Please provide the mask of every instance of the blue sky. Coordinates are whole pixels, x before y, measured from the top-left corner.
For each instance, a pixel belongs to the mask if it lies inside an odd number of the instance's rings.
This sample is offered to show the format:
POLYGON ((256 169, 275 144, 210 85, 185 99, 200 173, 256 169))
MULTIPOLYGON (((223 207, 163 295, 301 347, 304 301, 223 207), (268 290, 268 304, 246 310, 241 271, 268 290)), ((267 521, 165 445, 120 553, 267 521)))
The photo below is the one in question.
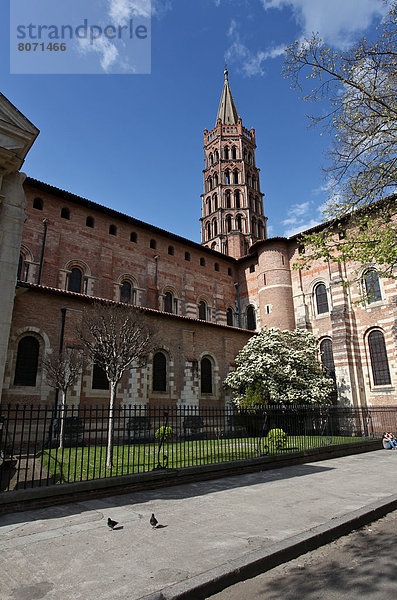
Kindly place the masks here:
MULTIPOLYGON (((1 90, 41 131, 23 167, 28 175, 193 240, 200 243, 200 228, 203 157, 203 129, 214 127, 223 81, 224 60, 227 56, 231 88, 244 127, 255 127, 258 147, 256 155, 270 235, 290 235, 321 221, 321 207, 327 199, 326 182, 322 171, 330 139, 318 129, 309 129, 305 114, 312 112, 281 75, 284 46, 312 31, 319 31, 324 41, 337 48, 347 47, 364 34, 371 38, 386 9, 381 0, 153 0, 151 27, 151 75, 113 74, 116 62, 103 54, 97 57, 103 75, 10 75, 9 2, 3 3, 0 24, 0 60, 1 90)), ((100 0, 108 14, 142 8, 148 0, 100 0)))

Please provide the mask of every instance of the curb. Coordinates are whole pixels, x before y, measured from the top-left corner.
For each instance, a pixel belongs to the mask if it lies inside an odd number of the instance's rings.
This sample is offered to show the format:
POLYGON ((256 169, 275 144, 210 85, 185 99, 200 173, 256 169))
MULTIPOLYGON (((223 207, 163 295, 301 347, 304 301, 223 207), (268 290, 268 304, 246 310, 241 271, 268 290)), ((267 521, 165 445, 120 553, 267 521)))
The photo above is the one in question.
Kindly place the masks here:
POLYGON ((256 576, 330 542, 384 516, 397 508, 397 494, 375 502, 292 537, 272 545, 267 548, 254 551, 187 580, 173 585, 151 594, 140 598, 139 600, 203 600, 217 593, 234 584, 256 576))

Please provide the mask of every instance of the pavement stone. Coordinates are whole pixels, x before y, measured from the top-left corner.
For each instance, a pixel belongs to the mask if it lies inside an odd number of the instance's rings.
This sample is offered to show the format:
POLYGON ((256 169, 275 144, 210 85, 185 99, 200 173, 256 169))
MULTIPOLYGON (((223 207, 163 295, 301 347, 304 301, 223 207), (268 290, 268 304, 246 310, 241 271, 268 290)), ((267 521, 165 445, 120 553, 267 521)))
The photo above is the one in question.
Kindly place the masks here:
POLYGON ((212 480, 14 513, 0 516, 0 600, 139 600, 168 600, 205 598, 230 584, 280 563, 338 536, 397 507, 397 452, 381 450, 355 455, 212 480), (120 528, 112 531, 106 525, 108 516, 119 522, 120 528), (158 528, 152 529, 148 521, 153 511, 159 522, 158 528))

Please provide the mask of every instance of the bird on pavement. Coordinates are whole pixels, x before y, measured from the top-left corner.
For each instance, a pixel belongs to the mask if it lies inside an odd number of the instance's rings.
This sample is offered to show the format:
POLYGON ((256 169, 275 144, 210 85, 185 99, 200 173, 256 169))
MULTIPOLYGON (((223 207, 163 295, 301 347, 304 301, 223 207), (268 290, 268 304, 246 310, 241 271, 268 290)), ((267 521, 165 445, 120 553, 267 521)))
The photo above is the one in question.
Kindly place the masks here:
POLYGON ((115 521, 109 518, 108 517, 107 523, 108 527, 112 529, 113 530, 118 523, 118 522, 115 521))
POLYGON ((156 528, 156 527, 158 523, 157 519, 155 517, 153 512, 152 515, 150 519, 150 524, 151 524, 153 529, 156 528))

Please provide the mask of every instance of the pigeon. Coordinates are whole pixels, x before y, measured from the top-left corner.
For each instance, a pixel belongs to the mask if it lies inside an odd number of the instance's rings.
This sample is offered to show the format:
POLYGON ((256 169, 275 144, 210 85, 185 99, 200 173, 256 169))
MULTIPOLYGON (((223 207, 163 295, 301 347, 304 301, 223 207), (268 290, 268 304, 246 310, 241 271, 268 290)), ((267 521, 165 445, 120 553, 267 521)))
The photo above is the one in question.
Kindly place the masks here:
POLYGON ((157 519, 155 517, 153 512, 152 515, 150 519, 150 524, 151 524, 153 529, 156 528, 156 527, 158 523, 157 519))
POLYGON ((118 522, 111 520, 113 519, 108 518, 107 523, 108 527, 112 529, 113 530, 118 523, 118 522))

